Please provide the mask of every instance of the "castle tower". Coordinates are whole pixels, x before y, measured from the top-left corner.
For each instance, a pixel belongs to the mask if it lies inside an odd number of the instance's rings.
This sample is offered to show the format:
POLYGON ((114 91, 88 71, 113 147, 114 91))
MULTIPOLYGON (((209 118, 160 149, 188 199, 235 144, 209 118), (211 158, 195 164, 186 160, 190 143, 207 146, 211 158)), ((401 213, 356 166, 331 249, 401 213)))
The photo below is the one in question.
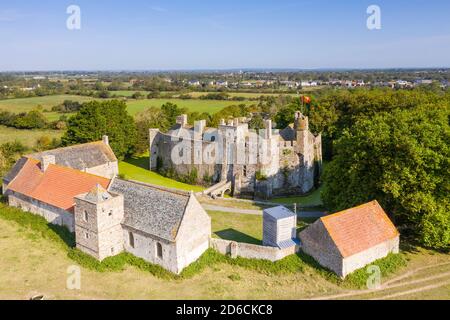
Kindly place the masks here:
POLYGON ((301 112, 297 111, 295 114, 295 118, 294 127, 296 140, 297 144, 296 149, 296 153, 304 155, 307 152, 309 140, 308 141, 309 133, 309 121, 308 117, 303 115, 301 112))
POLYGON ((149 151, 150 149, 149 166, 150 170, 154 170, 157 169, 158 160, 159 154, 159 149, 160 133, 159 129, 149 129, 149 151))
POLYGON ((122 195, 110 193, 101 186, 97 185, 88 193, 75 197, 75 223, 76 245, 78 249, 100 260, 116 255, 123 251, 123 231, 121 225, 124 215, 124 199, 122 195))

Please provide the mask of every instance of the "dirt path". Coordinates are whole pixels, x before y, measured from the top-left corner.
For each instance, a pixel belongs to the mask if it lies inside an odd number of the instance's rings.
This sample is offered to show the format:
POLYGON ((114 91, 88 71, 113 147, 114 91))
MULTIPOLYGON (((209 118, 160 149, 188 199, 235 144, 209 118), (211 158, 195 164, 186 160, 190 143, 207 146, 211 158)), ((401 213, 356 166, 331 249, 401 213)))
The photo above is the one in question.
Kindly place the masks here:
MULTIPOLYGON (((311 298, 311 300, 327 300, 344 298, 361 296, 369 294, 381 293, 396 288, 413 285, 421 283, 444 278, 443 280, 448 280, 445 278, 450 277, 450 271, 436 275, 403 282, 399 282, 422 271, 443 266, 450 265, 450 262, 447 263, 441 263, 423 267, 412 270, 402 275, 388 281, 382 285, 380 289, 374 290, 354 290, 344 293, 335 295, 316 297, 311 298)), ((413 293, 429 290, 450 284, 450 281, 439 282, 439 283, 395 293, 396 294, 386 295, 379 297, 372 298, 373 300, 382 299, 387 299, 410 294, 413 293)))
POLYGON ((450 279, 449 281, 441 282, 437 284, 430 285, 423 287, 409 290, 400 292, 393 294, 380 297, 378 297, 370 299, 371 300, 384 300, 393 298, 407 295, 411 294, 430 290, 438 288, 443 286, 450 285, 450 279))
MULTIPOLYGON (((205 210, 216 211, 234 213, 244 214, 255 215, 262 215, 263 211, 261 210, 247 209, 228 207, 216 205, 202 203, 202 205, 205 210)), ((298 213, 298 217, 301 218, 318 218, 322 217, 326 215, 324 212, 314 211, 299 211, 298 213)))

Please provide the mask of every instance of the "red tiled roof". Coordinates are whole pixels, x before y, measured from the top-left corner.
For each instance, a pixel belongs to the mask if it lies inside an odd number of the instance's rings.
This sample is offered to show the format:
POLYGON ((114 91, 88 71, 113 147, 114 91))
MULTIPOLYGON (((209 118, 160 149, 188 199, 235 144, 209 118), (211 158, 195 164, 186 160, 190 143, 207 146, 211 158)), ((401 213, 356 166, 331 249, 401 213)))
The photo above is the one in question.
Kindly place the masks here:
POLYGON ((74 205, 74 197, 81 194, 89 192, 95 186, 99 184, 106 189, 110 183, 110 179, 101 177, 69 168, 50 164, 45 172, 42 172, 40 168, 40 161, 29 158, 23 167, 12 182, 8 185, 8 189, 20 193, 37 200, 68 211, 72 210, 74 205))
POLYGON ((348 257, 368 249, 376 245, 397 237, 399 233, 383 209, 376 200, 369 203, 321 218, 321 220, 343 257, 348 257))

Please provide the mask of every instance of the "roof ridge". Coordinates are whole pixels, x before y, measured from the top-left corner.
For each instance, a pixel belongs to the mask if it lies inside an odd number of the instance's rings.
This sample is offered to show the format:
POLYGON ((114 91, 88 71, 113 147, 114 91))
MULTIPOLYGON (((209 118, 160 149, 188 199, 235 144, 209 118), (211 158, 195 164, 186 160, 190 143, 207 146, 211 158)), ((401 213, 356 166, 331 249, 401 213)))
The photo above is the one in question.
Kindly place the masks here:
POLYGON ((340 211, 337 212, 320 218, 322 221, 326 221, 332 218, 334 218, 342 215, 349 212, 350 211, 364 207, 368 207, 370 205, 377 204, 379 205, 377 200, 373 200, 373 201, 368 202, 357 206, 340 211))
POLYGON ((117 178, 114 180, 119 180, 132 183, 143 186, 148 187, 162 191, 179 195, 181 196, 190 197, 191 193, 190 191, 184 191, 176 189, 164 187, 162 186, 151 184, 139 181, 133 180, 128 180, 117 178))
MULTIPOLYGON (((49 163, 49 167, 52 166, 62 169, 63 169, 75 172, 83 175, 87 175, 95 177, 100 178, 111 181, 113 179, 111 179, 101 176, 91 173, 82 171, 74 168, 69 167, 51 163, 50 165, 49 163)), ((42 163, 39 160, 31 157, 27 157, 27 159, 32 160, 38 163, 42 163)))
POLYGON ((67 146, 63 147, 59 147, 54 149, 37 152, 25 155, 23 156, 27 157, 31 157, 33 155, 42 154, 47 152, 56 151, 67 149, 71 149, 77 147, 93 144, 100 144, 98 143, 104 144, 102 140, 96 140, 98 141, 93 141, 84 143, 67 146))

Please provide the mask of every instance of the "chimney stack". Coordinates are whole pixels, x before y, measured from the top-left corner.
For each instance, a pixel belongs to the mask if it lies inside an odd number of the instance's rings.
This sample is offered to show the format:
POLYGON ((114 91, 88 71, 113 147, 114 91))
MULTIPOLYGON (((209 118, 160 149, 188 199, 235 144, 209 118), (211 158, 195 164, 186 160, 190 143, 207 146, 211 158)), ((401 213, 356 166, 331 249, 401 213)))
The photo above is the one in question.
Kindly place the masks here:
POLYGON ((183 114, 179 116, 177 116, 176 121, 176 123, 181 125, 183 127, 187 126, 188 122, 188 118, 187 114, 183 114))
POLYGON ((109 145, 109 137, 107 135, 103 135, 102 140, 104 144, 109 145))
POLYGON ((45 172, 50 164, 55 164, 56 162, 56 160, 54 155, 45 155, 42 157, 41 166, 41 171, 44 172, 45 172))

